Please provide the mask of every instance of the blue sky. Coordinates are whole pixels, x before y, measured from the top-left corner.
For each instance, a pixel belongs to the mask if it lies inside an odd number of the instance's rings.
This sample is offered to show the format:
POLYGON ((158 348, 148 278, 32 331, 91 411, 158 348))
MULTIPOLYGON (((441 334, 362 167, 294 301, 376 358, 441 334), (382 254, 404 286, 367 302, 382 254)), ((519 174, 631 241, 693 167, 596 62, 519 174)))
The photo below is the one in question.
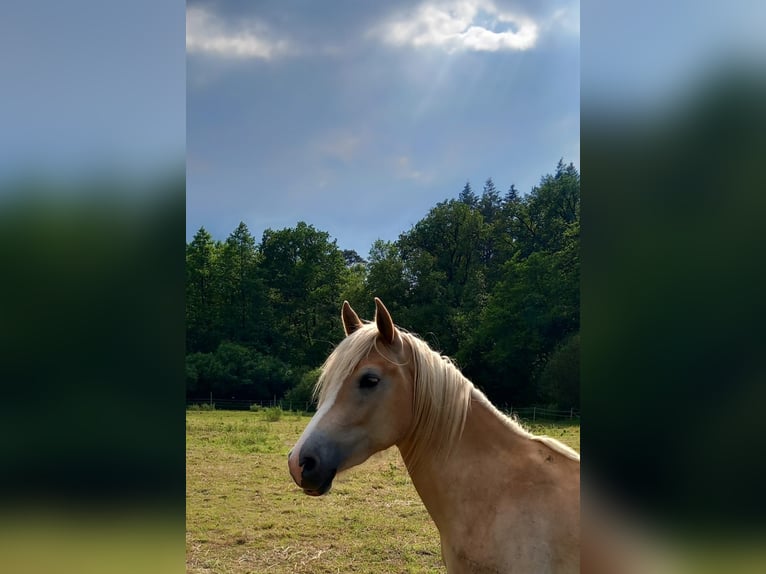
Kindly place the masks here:
POLYGON ((184 5, 180 2, 79 0, 65 2, 4 0, 0 25, 0 179, 23 173, 44 173, 49 176, 68 178, 112 167, 124 173, 141 175, 184 163, 185 127, 184 5))
POLYGON ((354 249, 365 257, 375 238, 393 240, 424 216, 435 203, 458 194, 467 179, 478 193, 489 176, 503 192, 512 184, 526 194, 562 157, 579 167, 579 2, 529 0, 521 2, 470 0, 451 2, 428 0, 421 2, 188 2, 187 7, 187 240, 203 225, 218 239, 224 239, 242 219, 258 240, 265 229, 293 226, 301 219, 330 234, 342 249, 354 249))
POLYGON ((685 100, 696 96, 700 81, 723 68, 744 64, 761 70, 766 52, 766 35, 763 30, 766 19, 766 3, 761 0, 734 0, 730 2, 709 3, 696 0, 675 0, 671 2, 648 2, 644 0, 589 0, 583 4, 582 59, 581 80, 583 108, 591 112, 618 112, 632 115, 665 108, 675 99, 685 100))

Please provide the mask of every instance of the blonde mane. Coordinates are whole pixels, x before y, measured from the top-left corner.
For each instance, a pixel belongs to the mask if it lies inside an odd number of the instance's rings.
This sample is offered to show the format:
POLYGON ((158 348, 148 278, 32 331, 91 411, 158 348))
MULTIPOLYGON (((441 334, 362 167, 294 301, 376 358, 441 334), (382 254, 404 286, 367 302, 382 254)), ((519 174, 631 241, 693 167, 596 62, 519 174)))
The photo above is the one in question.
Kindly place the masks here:
POLYGON ((498 418, 502 419, 511 430, 532 440, 536 441, 561 454, 573 460, 580 461, 580 454, 570 447, 554 438, 542 435, 535 435, 522 426, 517 420, 506 415, 496 408, 482 392, 478 388, 474 388, 473 395, 473 399, 481 402, 493 412, 498 418))
MULTIPOLYGON (((515 421, 501 413, 472 382, 465 377, 449 358, 432 350, 427 343, 415 335, 398 328, 404 344, 410 348, 414 370, 413 424, 409 438, 412 446, 409 452, 403 454, 409 470, 415 469, 427 451, 437 457, 446 457, 462 435, 471 399, 482 401, 504 420, 510 429, 538 441, 571 458, 579 459, 579 455, 573 450, 554 439, 536 436, 528 432, 515 421)), ((314 390, 314 396, 320 407, 328 395, 333 392, 350 376, 356 367, 377 346, 379 331, 373 322, 364 325, 341 341, 322 366, 322 371, 314 390)), ((384 353, 379 351, 385 359, 397 364, 384 353)))

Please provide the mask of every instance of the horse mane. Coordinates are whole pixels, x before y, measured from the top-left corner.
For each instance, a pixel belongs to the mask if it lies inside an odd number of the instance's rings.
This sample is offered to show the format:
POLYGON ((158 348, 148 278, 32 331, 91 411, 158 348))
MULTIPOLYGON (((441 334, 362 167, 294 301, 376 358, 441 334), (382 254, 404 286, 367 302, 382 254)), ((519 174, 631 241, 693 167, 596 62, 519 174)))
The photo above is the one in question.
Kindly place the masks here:
MULTIPOLYGON (((450 358, 435 352, 423 339, 399 328, 398 332, 404 343, 410 347, 414 370, 413 423, 410 436, 412 447, 404 456, 410 473, 419 464, 426 452, 438 457, 446 457, 462 435, 472 398, 483 402, 506 423, 511 430, 538 441, 571 458, 579 460, 579 453, 552 438, 533 435, 524 429, 519 423, 500 412, 472 382, 463 375, 450 358)), ((340 342, 323 364, 320 376, 314 389, 314 396, 320 407, 330 394, 335 392, 351 374, 361 360, 369 355, 372 350, 377 349, 379 332, 374 322, 365 324, 340 342)), ((393 360, 379 350, 381 356, 395 364, 393 360)))
POLYGON ((427 451, 438 457, 446 457, 462 436, 474 386, 460 371, 450 358, 436 352, 423 340, 414 335, 400 330, 403 339, 410 347, 413 355, 415 376, 414 387, 414 422, 411 433, 415 440, 411 440, 412 448, 406 454, 405 460, 410 471, 416 468, 427 451))
POLYGON ((535 435, 523 427, 518 421, 513 418, 508 416, 495 407, 483 393, 478 388, 474 388, 473 398, 481 402, 487 407, 513 431, 530 439, 536 441, 561 454, 573 460, 580 461, 580 454, 570 447, 554 438, 542 435, 535 435))

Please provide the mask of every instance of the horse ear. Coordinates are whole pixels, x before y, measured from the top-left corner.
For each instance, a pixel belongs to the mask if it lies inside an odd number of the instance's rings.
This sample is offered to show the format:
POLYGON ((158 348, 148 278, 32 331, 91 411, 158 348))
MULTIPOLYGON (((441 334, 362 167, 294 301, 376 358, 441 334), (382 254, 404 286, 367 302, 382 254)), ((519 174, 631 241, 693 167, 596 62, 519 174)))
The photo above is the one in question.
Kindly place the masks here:
POLYGON ((342 308, 341 318, 342 318, 343 325, 346 336, 350 335, 358 329, 363 326, 362 322, 354 310, 353 310, 348 302, 344 300, 342 308))
POLYGON ((396 336, 396 329, 390 314, 380 299, 375 297, 376 312, 375 316, 375 320, 378 330, 388 344, 392 344, 395 340, 396 336))

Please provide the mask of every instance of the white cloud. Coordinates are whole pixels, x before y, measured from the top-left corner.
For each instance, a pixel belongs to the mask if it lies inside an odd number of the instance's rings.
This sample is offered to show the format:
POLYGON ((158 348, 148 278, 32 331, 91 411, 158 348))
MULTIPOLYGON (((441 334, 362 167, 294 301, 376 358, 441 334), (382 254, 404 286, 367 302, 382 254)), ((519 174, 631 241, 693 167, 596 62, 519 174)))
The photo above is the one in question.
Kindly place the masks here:
POLYGON ((285 40, 277 40, 268 30, 265 25, 250 21, 241 24, 235 29, 227 25, 216 15, 200 7, 189 7, 186 13, 186 49, 188 53, 201 53, 228 58, 269 60, 290 51, 289 43, 285 40))
POLYGON ((324 157, 339 160, 348 163, 352 162, 357 155, 363 143, 362 139, 359 135, 346 132, 334 132, 325 135, 318 141, 315 147, 320 154, 324 157))
POLYGON ((517 50, 526 50, 534 46, 538 37, 538 25, 528 17, 501 10, 490 0, 465 0, 461 1, 443 2, 427 1, 408 13, 402 14, 378 27, 374 32, 387 42, 395 45, 436 46, 451 52, 462 50, 482 51, 517 50))
POLYGON ((431 176, 425 172, 415 169, 409 156, 400 156, 394 159, 394 171, 396 176, 400 179, 409 180, 424 183, 431 180, 431 176))

